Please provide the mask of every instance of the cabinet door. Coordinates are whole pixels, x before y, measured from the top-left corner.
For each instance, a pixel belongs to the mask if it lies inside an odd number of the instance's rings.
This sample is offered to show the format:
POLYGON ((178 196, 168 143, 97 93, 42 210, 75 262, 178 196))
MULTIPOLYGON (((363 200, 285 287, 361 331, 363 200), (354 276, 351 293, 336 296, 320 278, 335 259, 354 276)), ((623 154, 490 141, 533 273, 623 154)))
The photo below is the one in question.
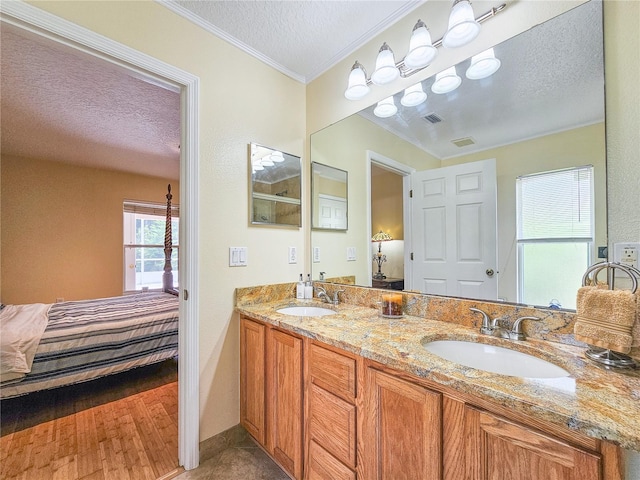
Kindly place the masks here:
POLYGON ((267 390, 268 432, 267 449, 278 463, 291 475, 297 479, 302 479, 302 411, 303 407, 302 370, 302 339, 280 331, 271 329, 267 336, 267 378, 268 386, 267 390))
POLYGON ((240 422, 246 429, 260 444, 265 445, 265 349, 265 336, 266 326, 243 317, 240 323, 240 343, 241 395, 240 422))
POLYGON ((364 456, 363 462, 364 478, 379 480, 436 480, 441 478, 442 441, 441 436, 441 394, 368 367, 366 372, 364 405, 363 434, 360 439, 364 456))
POLYGON ((471 480, 507 479, 528 480, 601 480, 601 455, 591 453, 570 445, 565 442, 480 410, 466 406, 465 420, 466 456, 466 471, 464 478, 471 480))

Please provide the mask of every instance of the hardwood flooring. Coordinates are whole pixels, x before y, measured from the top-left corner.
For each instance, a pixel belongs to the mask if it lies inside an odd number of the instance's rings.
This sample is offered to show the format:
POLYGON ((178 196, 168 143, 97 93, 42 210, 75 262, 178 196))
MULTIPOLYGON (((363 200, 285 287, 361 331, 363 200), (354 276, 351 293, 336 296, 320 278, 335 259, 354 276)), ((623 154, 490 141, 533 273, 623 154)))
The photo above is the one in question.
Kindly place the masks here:
POLYGON ((171 360, 141 368, 81 384, 0 401, 0 479, 5 480, 15 479, 26 480, 127 480, 169 478, 182 470, 178 468, 178 408, 177 361, 171 360))

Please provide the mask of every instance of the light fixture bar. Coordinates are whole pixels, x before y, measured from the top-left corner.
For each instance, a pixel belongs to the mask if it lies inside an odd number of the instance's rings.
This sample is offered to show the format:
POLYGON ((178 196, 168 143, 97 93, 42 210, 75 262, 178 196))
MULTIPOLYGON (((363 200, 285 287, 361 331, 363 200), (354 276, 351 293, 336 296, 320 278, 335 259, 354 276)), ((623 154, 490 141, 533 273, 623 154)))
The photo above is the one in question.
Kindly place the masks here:
MULTIPOLYGON (((407 78, 420 71, 427 67, 424 67, 415 69, 411 69, 405 66, 404 59, 396 63, 396 68, 399 70, 401 78, 407 78)), ((478 23, 482 23, 496 15, 501 12, 506 8, 507 4, 503 2, 503 4, 493 8, 487 12, 481 15, 475 19, 478 23)), ((434 41, 432 45, 437 48, 442 46, 442 38, 434 41)), ((373 83, 370 78, 366 78, 366 85, 370 85, 373 83)))

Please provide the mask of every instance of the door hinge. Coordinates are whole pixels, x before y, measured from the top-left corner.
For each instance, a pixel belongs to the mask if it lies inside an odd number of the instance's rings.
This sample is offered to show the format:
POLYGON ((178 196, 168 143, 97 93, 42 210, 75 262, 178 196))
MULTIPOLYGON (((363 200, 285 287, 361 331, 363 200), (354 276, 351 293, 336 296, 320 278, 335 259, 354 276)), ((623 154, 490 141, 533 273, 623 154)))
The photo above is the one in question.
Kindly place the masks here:
POLYGON ((188 295, 188 290, 184 289, 183 290, 183 298, 185 301, 188 300, 189 294, 188 295))
POLYGON ((414 260, 414 255, 412 251, 410 254, 410 260, 414 261, 412 260, 414 260))
POLYGON ((413 198, 413 191, 412 188, 409 192, 409 198, 413 198))

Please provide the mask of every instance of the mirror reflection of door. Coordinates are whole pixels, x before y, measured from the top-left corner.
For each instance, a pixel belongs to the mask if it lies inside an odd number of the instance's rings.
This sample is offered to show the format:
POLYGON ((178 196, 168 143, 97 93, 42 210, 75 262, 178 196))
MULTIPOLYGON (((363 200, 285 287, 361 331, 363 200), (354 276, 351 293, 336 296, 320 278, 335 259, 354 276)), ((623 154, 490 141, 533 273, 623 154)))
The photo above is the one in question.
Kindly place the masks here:
POLYGON ((346 198, 337 197, 329 195, 319 194, 318 197, 318 203, 319 227, 327 229, 338 229, 347 230, 347 203, 346 198))
POLYGON ((496 214, 496 159, 492 159, 413 173, 411 178, 413 193, 411 209, 412 227, 412 246, 413 258, 410 288, 429 294, 489 299, 497 299, 496 244, 497 227, 496 214))

